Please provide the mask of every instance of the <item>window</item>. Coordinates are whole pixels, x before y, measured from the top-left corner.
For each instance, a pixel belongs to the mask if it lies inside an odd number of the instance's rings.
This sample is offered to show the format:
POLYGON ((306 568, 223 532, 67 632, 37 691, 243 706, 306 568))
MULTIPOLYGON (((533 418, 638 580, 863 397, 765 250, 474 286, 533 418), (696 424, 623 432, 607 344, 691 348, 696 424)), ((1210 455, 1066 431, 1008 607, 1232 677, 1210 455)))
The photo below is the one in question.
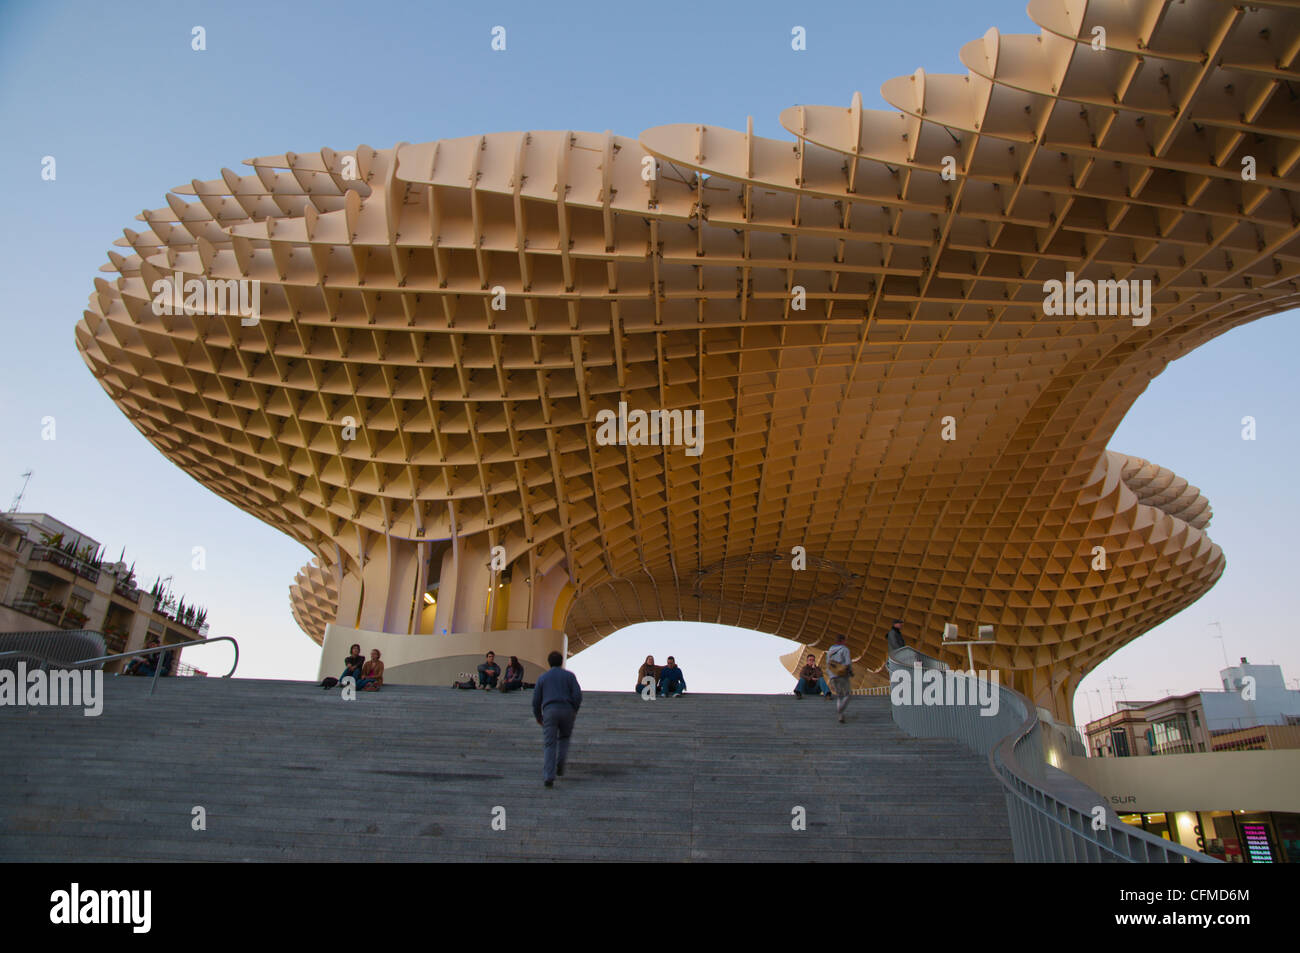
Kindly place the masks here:
POLYGON ((1185 716, 1180 713, 1153 724, 1152 728, 1154 744, 1152 752, 1158 754, 1184 752, 1195 750, 1192 745, 1185 716))
POLYGON ((1123 729, 1112 729, 1111 736, 1111 741, 1115 752, 1114 757, 1125 757, 1129 756, 1128 736, 1123 729))

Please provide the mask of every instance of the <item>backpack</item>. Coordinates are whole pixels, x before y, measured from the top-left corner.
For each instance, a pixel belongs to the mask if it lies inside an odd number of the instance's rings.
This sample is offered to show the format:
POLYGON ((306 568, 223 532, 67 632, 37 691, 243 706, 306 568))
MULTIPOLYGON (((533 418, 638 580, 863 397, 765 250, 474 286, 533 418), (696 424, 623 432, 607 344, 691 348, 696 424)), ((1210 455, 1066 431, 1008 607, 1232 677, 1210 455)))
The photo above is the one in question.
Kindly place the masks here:
POLYGON ((831 677, 847 677, 851 672, 851 655, 847 647, 837 644, 828 651, 826 658, 827 667, 831 677))

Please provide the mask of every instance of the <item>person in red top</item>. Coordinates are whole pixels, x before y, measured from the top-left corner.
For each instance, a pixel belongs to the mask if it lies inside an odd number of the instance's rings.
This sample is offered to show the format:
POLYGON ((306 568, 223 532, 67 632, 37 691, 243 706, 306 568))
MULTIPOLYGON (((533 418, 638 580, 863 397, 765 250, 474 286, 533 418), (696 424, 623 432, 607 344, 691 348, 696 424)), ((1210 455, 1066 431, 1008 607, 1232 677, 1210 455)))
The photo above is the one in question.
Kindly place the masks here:
POLYGON ((371 659, 365 663, 362 672, 362 677, 357 687, 361 690, 376 691, 380 689, 383 683, 384 663, 380 660, 381 654, 378 649, 371 649, 371 659))

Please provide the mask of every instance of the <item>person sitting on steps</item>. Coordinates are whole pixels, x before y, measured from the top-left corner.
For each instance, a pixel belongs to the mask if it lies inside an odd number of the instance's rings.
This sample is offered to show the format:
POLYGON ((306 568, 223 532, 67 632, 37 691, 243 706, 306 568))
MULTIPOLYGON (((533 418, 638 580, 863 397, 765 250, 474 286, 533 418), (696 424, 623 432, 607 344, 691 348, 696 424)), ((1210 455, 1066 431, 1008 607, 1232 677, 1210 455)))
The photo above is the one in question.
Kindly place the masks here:
MULTIPOLYGON (((124 668, 122 674, 136 676, 152 676, 162 660, 161 657, 167 653, 156 653, 148 656, 138 656, 130 660, 124 668)), ((146 642, 146 649, 160 646, 160 639, 155 636, 149 636, 146 642)), ((165 670, 159 674, 166 674, 165 670)))
POLYGON ((799 677, 794 693, 797 698, 802 698, 803 694, 822 695, 831 699, 833 696, 820 668, 816 663, 815 654, 808 654, 805 666, 800 670, 799 677))
POLYGON ((371 659, 365 663, 362 672, 362 676, 357 686, 358 690, 373 691, 378 691, 383 685, 384 662, 380 661, 381 654, 379 649, 371 649, 371 659))
POLYGON ((479 686, 485 690, 497 687, 498 681, 501 671, 495 660, 495 653, 489 650, 486 654, 486 661, 478 665, 477 669, 479 686))
POLYGON ((326 677, 321 684, 321 688, 332 688, 339 684, 346 678, 351 677, 356 683, 361 680, 365 659, 361 652, 361 645, 353 644, 350 649, 349 654, 345 659, 345 668, 342 674, 336 679, 326 677))
POLYGON ((504 673, 500 690, 503 693, 522 689, 524 669, 517 657, 512 655, 504 673))
POLYGON ((638 695, 643 691, 645 678, 651 678, 657 686, 661 674, 662 668, 655 664, 653 655, 647 655, 644 664, 639 668, 637 679, 637 683, 634 690, 638 695))
POLYGON ((661 670, 659 684, 659 693, 664 697, 673 697, 682 695, 686 689, 686 685, 682 671, 677 665, 673 656, 668 656, 667 665, 661 670))

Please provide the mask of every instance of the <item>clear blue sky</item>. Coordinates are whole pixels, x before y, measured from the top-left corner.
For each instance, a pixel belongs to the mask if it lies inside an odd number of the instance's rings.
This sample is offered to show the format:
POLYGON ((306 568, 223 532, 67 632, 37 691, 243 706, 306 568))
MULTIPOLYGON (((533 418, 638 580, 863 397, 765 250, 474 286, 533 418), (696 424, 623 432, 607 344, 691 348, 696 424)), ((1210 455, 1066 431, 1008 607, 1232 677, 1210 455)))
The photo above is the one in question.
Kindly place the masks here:
MULTIPOLYGON (((166 189, 261 155, 368 144, 377 147, 494 131, 571 128, 630 135, 663 122, 700 122, 743 128, 748 114, 761 135, 788 138, 777 122, 779 111, 794 103, 847 104, 856 89, 874 107, 883 81, 915 70, 962 72, 957 50, 995 24, 1004 32, 1037 32, 1019 0, 923 0, 796 5, 781 3, 536 4, 186 2, 7 3, 0 5, 0 173, 6 188, 0 241, 0 402, 6 426, 0 448, 0 504, 6 507, 26 468, 35 472, 23 509, 48 512, 117 549, 124 543, 143 580, 174 573, 178 593, 209 607, 213 632, 241 638, 243 675, 311 678, 318 652, 289 616, 287 586, 309 555, 302 547, 206 490, 155 451, 107 398, 76 352, 72 332, 113 241, 141 209, 162 206, 166 189), (490 30, 498 24, 507 29, 507 51, 492 52, 490 30), (794 25, 807 28, 807 51, 789 49, 794 25), (57 181, 41 181, 41 158, 57 158, 57 181), (58 439, 42 442, 40 420, 54 415, 58 439), (207 548, 207 571, 190 570, 195 545, 207 548), (191 50, 191 28, 206 28, 207 51, 191 50)), ((1208 623, 1222 621, 1229 657, 1281 663, 1289 679, 1300 677, 1294 617, 1294 541, 1300 534, 1300 504, 1293 489, 1297 463, 1297 316, 1288 313, 1240 329, 1172 365, 1139 401, 1110 445, 1167 466, 1203 489, 1215 509, 1211 535, 1227 552, 1228 570, 1209 596, 1113 657, 1083 684, 1102 695, 1080 695, 1076 711, 1085 718, 1112 703, 1106 676, 1124 676, 1129 699, 1214 685, 1223 657, 1208 623), (1240 418, 1250 413, 1259 421, 1258 441, 1240 440, 1240 418)), ((677 655, 694 690, 775 691, 790 687, 776 659, 790 644, 767 635, 664 623, 619 633, 575 659, 572 666, 590 688, 622 689, 644 654, 677 655)), ((218 648, 189 660, 219 669, 218 648)))

